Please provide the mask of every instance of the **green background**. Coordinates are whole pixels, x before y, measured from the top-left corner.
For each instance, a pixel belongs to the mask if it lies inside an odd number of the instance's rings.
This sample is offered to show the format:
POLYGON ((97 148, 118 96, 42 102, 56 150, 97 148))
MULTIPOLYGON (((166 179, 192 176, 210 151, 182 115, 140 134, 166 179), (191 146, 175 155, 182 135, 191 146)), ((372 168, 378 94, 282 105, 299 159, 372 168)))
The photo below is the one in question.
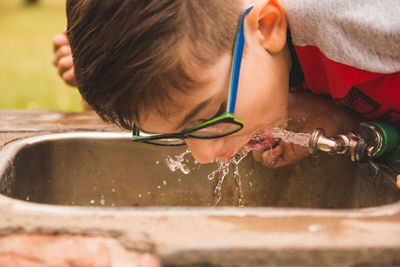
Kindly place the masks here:
POLYGON ((56 70, 52 63, 52 39, 54 35, 60 33, 66 25, 65 8, 65 0, 39 0, 37 5, 27 5, 24 0, 0 0, 0 109, 47 109, 69 111, 78 111, 82 110, 80 94, 76 88, 66 85, 58 75, 56 70))

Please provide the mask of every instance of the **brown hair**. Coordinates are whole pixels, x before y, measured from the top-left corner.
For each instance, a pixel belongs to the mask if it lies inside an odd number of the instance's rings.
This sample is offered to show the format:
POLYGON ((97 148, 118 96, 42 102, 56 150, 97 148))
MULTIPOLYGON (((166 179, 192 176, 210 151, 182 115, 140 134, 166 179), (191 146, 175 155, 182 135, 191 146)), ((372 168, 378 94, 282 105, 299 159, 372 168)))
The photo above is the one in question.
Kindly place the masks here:
POLYGON ((201 81, 197 80, 190 69, 194 66, 201 67, 212 66, 221 55, 232 50, 237 24, 242 7, 241 0, 94 0, 67 0, 68 36, 74 59, 75 76, 80 92, 84 98, 104 120, 113 122, 124 128, 131 129, 134 121, 139 122, 139 112, 150 106, 156 108, 158 112, 167 111, 171 101, 171 90, 175 89, 185 92, 200 85, 201 81))

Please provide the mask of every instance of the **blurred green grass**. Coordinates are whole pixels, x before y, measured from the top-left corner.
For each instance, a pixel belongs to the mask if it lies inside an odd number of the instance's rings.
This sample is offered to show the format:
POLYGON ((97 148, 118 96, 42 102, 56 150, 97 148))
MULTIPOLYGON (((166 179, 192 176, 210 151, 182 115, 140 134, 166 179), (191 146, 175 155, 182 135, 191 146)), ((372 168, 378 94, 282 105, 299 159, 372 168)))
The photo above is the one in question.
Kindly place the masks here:
POLYGON ((52 58, 52 39, 54 35, 61 32, 66 25, 65 10, 65 0, 39 0, 38 5, 26 5, 24 0, 0 0, 0 109, 48 109, 68 111, 78 111, 82 110, 79 93, 77 89, 64 84, 51 62, 52 58))

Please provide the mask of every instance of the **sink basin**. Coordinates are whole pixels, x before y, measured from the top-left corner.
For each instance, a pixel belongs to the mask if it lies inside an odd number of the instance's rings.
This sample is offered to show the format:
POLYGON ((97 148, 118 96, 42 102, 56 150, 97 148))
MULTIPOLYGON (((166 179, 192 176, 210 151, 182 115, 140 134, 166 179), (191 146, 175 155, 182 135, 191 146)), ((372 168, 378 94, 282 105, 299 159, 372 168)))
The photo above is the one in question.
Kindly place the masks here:
MULTIPOLYGON (((179 169, 171 170, 167 163, 186 151, 187 147, 161 147, 144 144, 132 143, 129 134, 122 133, 88 132, 45 135, 19 140, 6 145, 0 152, 0 189, 2 194, 12 198, 37 203, 73 206, 141 207, 150 206, 238 206, 238 195, 233 177, 233 166, 230 167, 230 172, 222 185, 221 200, 216 204, 215 188, 218 182, 218 177, 210 181, 207 176, 217 168, 217 164, 200 165, 195 163, 190 154, 185 155, 182 160, 184 171, 179 169)), ((375 179, 364 176, 359 167, 347 158, 322 155, 316 159, 308 159, 298 165, 274 170, 267 169, 257 162, 249 155, 239 165, 244 205, 250 207, 289 207, 347 209, 379 206, 395 202, 400 199, 400 194, 393 181, 388 177, 382 176, 375 179)))
POLYGON ((269 170, 248 156, 240 162, 239 167, 245 208, 238 207, 238 195, 233 175, 233 165, 222 186, 221 199, 216 206, 215 190, 219 179, 208 180, 208 175, 217 168, 216 164, 196 165, 188 152, 182 159, 184 173, 179 169, 171 170, 167 163, 186 152, 186 147, 162 147, 131 143, 130 134, 97 132, 78 132, 44 135, 19 140, 8 143, 0 150, 0 234, 5 235, 20 233, 25 234, 58 235, 62 234, 92 236, 108 239, 109 244, 119 245, 112 249, 113 259, 124 260, 129 264, 115 264, 115 266, 131 266, 131 252, 144 251, 157 255, 164 266, 398 266, 400 261, 399 255, 400 213, 399 191, 391 178, 382 175, 376 179, 365 177, 358 166, 345 157, 333 157, 325 155, 307 160, 298 165, 276 170, 269 170))

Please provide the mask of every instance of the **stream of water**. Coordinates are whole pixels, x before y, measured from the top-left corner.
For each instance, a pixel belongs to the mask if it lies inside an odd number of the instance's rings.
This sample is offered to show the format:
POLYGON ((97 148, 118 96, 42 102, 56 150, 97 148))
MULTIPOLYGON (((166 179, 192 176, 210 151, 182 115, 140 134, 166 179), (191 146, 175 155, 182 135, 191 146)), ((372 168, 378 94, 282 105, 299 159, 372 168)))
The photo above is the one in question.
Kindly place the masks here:
POLYGON ((213 180, 217 176, 218 181, 216 187, 214 191, 215 195, 215 206, 219 203, 222 198, 222 186, 226 176, 229 174, 230 165, 234 165, 233 177, 235 182, 238 202, 237 201, 238 206, 243 207, 244 205, 244 201, 241 179, 238 166, 241 161, 248 155, 251 149, 243 149, 232 158, 228 160, 217 160, 218 168, 208 175, 208 180, 213 180))
POLYGON ((297 133, 285 130, 278 128, 274 128, 272 132, 273 137, 277 139, 281 139, 283 141, 287 143, 292 143, 306 147, 308 147, 310 142, 311 134, 305 133, 297 133))

